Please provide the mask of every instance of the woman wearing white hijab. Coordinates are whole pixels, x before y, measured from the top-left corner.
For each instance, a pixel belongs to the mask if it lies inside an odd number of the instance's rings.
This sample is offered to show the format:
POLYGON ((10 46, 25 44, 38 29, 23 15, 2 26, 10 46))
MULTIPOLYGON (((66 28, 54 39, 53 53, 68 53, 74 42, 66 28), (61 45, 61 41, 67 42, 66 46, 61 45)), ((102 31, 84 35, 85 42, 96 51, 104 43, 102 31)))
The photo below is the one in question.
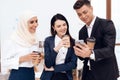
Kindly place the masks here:
MULTIPOLYGON (((20 16, 17 29, 15 32, 6 44, 3 46, 1 58, 2 67, 6 68, 5 69, 1 71, 5 73, 6 72, 9 70, 10 72, 9 80, 35 80, 34 67, 33 69, 34 64, 33 63, 38 55, 33 52, 32 51, 39 46, 36 46, 37 42, 35 34, 37 26, 38 26, 38 21, 37 16, 34 12, 28 11, 25 12, 20 16)), ((40 62, 40 58, 38 62, 38 63, 40 62)))

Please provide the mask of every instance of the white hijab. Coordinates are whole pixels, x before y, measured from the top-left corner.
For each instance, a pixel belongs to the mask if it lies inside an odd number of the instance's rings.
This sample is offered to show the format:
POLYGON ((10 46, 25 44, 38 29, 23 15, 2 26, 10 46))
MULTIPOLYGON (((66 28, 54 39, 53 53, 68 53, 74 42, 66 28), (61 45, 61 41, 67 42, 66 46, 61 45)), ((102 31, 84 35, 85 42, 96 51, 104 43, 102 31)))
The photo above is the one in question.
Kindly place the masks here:
POLYGON ((36 39, 35 33, 30 33, 28 29, 28 20, 29 20, 33 17, 37 17, 36 13, 35 13, 31 11, 27 11, 23 13, 19 18, 18 27, 16 31, 12 36, 12 40, 16 42, 18 44, 25 47, 30 47, 37 42, 36 39))

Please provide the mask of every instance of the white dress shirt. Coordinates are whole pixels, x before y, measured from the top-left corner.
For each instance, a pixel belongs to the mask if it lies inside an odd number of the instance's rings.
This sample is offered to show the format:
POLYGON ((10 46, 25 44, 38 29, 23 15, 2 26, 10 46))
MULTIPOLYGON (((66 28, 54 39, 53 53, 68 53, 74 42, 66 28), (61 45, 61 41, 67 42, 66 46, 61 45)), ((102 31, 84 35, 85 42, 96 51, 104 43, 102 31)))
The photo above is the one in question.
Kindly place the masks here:
MULTIPOLYGON (((90 37, 92 32, 93 26, 95 22, 96 16, 95 16, 90 25, 85 25, 87 26, 88 36, 89 37, 90 37)), ((95 55, 93 50, 92 49, 92 54, 90 55, 90 59, 96 60, 95 59, 95 55)), ((90 70, 91 70, 90 65, 90 61, 88 61, 89 69, 90 70)))
MULTIPOLYGON (((87 24, 86 27, 87 25, 88 37, 90 37, 92 32, 93 26, 95 22, 96 18, 96 15, 89 26, 87 24)), ((90 58, 94 60, 95 60, 95 56, 94 51, 91 52, 94 53, 90 55, 90 58)))
MULTIPOLYGON (((63 47, 61 48, 60 48, 59 52, 57 54, 56 60, 56 64, 61 64, 65 62, 66 55, 68 50, 68 48, 63 47)), ((57 46, 61 40, 61 38, 59 38, 56 34, 55 39, 55 46, 57 46)))

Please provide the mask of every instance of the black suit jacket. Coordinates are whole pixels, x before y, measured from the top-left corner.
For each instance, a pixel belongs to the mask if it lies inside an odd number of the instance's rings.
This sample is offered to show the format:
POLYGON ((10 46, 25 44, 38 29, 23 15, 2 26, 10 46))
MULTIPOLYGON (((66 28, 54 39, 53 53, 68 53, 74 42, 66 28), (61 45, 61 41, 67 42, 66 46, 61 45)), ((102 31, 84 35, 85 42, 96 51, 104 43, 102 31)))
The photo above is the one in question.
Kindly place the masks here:
MULTIPOLYGON (((93 27, 92 31, 91 36, 96 38, 96 41, 94 49, 95 59, 95 61, 91 59, 90 58, 90 62, 91 70, 96 80, 113 80, 119 76, 119 73, 118 68, 114 51, 115 44, 116 34, 115 28, 113 22, 110 20, 101 19, 97 17, 93 26, 93 27)), ((86 42, 86 38, 88 38, 88 34, 86 26, 82 26, 84 27, 79 31, 79 39, 84 39, 85 43, 86 42)), ((84 58, 79 58, 82 59, 84 58)))
MULTIPOLYGON (((65 59, 65 63, 57 65, 55 63, 57 54, 53 49, 55 46, 55 37, 53 36, 49 36, 51 37, 47 37, 45 40, 44 46, 45 50, 45 63, 46 67, 51 68, 49 67, 54 67, 54 71, 46 71, 44 70, 41 76, 41 80, 51 80, 51 76, 52 77, 54 73, 65 71, 66 71, 66 72, 68 79, 69 80, 73 80, 72 73, 72 69, 76 68, 77 64, 77 57, 74 53, 74 51, 73 47, 68 48, 67 54, 65 59)), ((74 39, 73 42, 74 44, 74 39)))

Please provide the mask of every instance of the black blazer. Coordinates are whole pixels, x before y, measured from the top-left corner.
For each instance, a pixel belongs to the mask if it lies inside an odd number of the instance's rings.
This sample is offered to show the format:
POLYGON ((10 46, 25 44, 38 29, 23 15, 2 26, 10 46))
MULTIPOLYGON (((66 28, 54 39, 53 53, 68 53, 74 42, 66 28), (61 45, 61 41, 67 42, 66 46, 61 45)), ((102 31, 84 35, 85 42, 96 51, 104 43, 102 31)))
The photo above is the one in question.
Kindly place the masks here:
MULTIPOLYGON (((93 27, 92 31, 91 36, 96 38, 96 41, 94 49, 95 59, 95 61, 91 59, 90 60, 91 71, 92 71, 96 79, 97 80, 113 80, 119 76, 119 73, 118 68, 114 51, 115 44, 116 34, 115 28, 113 22, 110 20, 101 19, 97 17, 93 26, 93 27)), ((85 43, 86 41, 87 36, 88 38, 88 34, 86 26, 82 26, 84 27, 79 31, 79 39, 84 39, 85 43)), ((81 57, 80 59, 82 59, 81 57)))
POLYGON ((68 51, 65 59, 65 63, 63 64, 56 65, 55 63, 57 54, 53 49, 55 46, 55 37, 53 36, 49 36, 51 37, 47 37, 45 40, 44 46, 45 50, 44 49, 45 53, 45 63, 46 67, 50 68, 51 67, 53 66, 54 68, 54 72, 46 71, 44 70, 41 76, 41 80, 51 80, 51 76, 52 77, 54 73, 64 71, 66 71, 66 73, 68 77, 69 80, 73 80, 72 73, 72 69, 76 68, 77 64, 77 57, 74 53, 74 51, 73 47, 68 48, 68 51))

